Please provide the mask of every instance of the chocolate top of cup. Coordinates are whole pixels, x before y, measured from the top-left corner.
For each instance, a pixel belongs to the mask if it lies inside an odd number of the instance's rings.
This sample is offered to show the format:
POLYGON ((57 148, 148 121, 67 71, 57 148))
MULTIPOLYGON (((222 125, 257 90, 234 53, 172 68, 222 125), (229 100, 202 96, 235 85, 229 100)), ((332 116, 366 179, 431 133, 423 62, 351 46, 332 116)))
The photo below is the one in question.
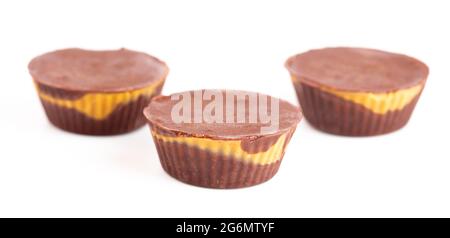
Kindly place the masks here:
POLYGON ((168 68, 165 63, 154 57, 144 53, 123 49, 107 51, 93 51, 73 48, 69 49, 60 50, 44 54, 33 59, 28 66, 30 73, 35 80, 40 83, 49 86, 64 89, 78 91, 109 92, 116 92, 132 90, 142 88, 166 76, 168 72, 168 68))
POLYGON ((357 48, 341 48, 328 48, 313 50, 293 56, 287 60, 286 66, 289 71, 303 82, 316 86, 326 86, 334 89, 352 91, 385 92, 416 86, 427 78, 428 74, 428 68, 425 64, 418 60, 408 56, 371 49, 357 48))
POLYGON ((168 96, 156 96, 144 110, 144 114, 152 126, 162 129, 157 131, 176 136, 186 136, 201 137, 219 139, 238 139, 252 137, 256 139, 260 136, 265 135, 273 135, 280 134, 293 128, 298 124, 302 117, 300 108, 291 104, 286 101, 274 98, 279 101, 277 104, 274 100, 274 105, 278 105, 278 113, 272 109, 272 97, 262 94, 251 92, 228 90, 198 90, 178 93, 168 96), (177 123, 176 119, 185 112, 179 109, 183 102, 189 108, 190 103, 190 113, 186 111, 188 121, 177 123), (216 115, 215 110, 219 113, 221 108, 222 116, 218 116, 219 122, 204 121, 205 115, 216 115), (245 115, 245 122, 238 122, 238 108, 244 108, 245 113, 239 115, 245 115), (277 124, 276 119, 278 119, 278 126, 263 132, 261 128, 277 124), (256 112, 256 120, 250 122, 250 115, 255 115, 256 112), (232 123, 227 123, 227 116, 230 116, 232 123), (261 113, 268 115, 270 117, 259 117, 261 113), (250 98, 257 98, 258 102, 253 105, 254 100, 250 98), (195 121, 196 116, 202 119, 195 121), (272 118, 271 122, 266 118, 272 118), (262 105, 267 105, 265 109, 262 105), (213 106, 214 110, 210 110, 213 106), (226 113, 234 111, 234 113, 226 113), (199 94, 201 97, 199 101, 199 94))

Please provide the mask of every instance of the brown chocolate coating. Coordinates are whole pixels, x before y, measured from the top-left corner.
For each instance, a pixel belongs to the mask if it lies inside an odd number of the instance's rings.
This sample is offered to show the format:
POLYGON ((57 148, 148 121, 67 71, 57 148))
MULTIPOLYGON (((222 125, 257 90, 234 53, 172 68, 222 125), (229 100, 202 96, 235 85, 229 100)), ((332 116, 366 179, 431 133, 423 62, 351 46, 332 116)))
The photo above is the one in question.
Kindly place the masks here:
MULTIPOLYGON (((93 119, 74 109, 70 109, 56 105, 55 105, 44 100, 41 101, 47 116, 50 122, 57 127, 66 131, 80 134, 91 135, 115 135, 130 132, 141 127, 146 124, 146 119, 141 112, 147 106, 150 101, 152 96, 139 96, 136 100, 120 105, 106 118, 102 120, 93 119)), ((60 92, 60 89, 54 89, 50 87, 46 88, 46 92, 53 97, 61 98, 68 95, 77 95, 67 91, 60 92)), ((162 90, 163 84, 155 89, 155 94, 159 94, 162 90)))
MULTIPOLYGON (((261 152, 266 151, 273 145, 277 142, 280 136, 279 134, 274 134, 276 135, 270 135, 258 137, 254 139, 252 139, 242 140, 240 145, 242 150, 243 150, 250 154, 253 154, 261 152)), ((287 143, 283 144, 286 145, 287 143)))
POLYGON ((420 94, 415 97, 407 106, 400 110, 391 111, 385 114, 377 114, 362 106, 343 99, 332 94, 323 91, 319 89, 300 82, 295 82, 294 84, 298 98, 304 113, 305 117, 311 125, 320 130, 333 134, 349 136, 370 136, 388 133, 395 131, 406 125, 420 96, 420 94))
MULTIPOLYGON (((181 97, 162 96, 156 96, 144 111, 153 132, 153 137, 162 167, 172 177, 189 184, 212 188, 238 188, 252 186, 266 181, 273 177, 278 170, 286 148, 302 116, 299 108, 285 101, 279 100, 279 128, 273 131, 261 133, 261 127, 267 125, 258 119, 255 124, 248 121, 250 101, 249 97, 238 97, 243 95, 251 97, 258 96, 256 93, 230 90, 198 90, 173 94, 181 97), (203 96, 205 92, 214 94, 218 97, 223 96, 223 115, 226 119, 227 108, 245 106, 246 123, 222 123, 218 122, 210 123, 204 121, 199 123, 174 123, 171 114, 174 106, 179 105, 180 101, 191 100, 191 112, 194 113, 193 107, 195 99, 194 94, 203 96), (240 148, 250 154, 267 151, 279 138, 283 134, 285 138, 281 153, 275 158, 270 157, 275 155, 270 153, 263 155, 267 159, 273 159, 269 164, 260 163, 256 160, 244 160, 239 153, 229 154, 200 147, 177 141, 170 141, 160 138, 160 134, 179 138, 185 136, 214 139, 226 144, 223 140, 236 140, 240 142, 240 148), (227 103, 226 99, 230 92, 238 96, 234 98, 234 104, 227 103), (190 98, 183 98, 179 95, 190 96, 190 98)), ((197 113, 201 114, 207 105, 212 105, 210 100, 197 100, 197 103, 202 106, 197 113)), ((236 122, 237 116, 234 112, 234 119, 236 122)), ((271 108, 270 104, 266 110, 271 108)), ((191 119, 196 119, 193 115, 191 119)))
POLYGON ((53 98, 61 99, 76 100, 84 96, 87 93, 80 91, 75 91, 63 89, 56 89, 52 87, 36 82, 36 86, 39 90, 41 92, 48 95, 52 95, 53 98))
MULTIPOLYGON (((249 120, 244 123, 175 123, 172 119, 171 114, 172 108, 182 99, 176 100, 171 100, 171 96, 157 96, 151 102, 147 108, 145 108, 144 113, 151 126, 164 129, 161 133, 168 134, 174 136, 185 135, 183 136, 203 137, 217 139, 244 139, 249 140, 245 143, 251 143, 257 140, 261 141, 257 143, 267 144, 267 148, 275 142, 279 135, 295 127, 301 119, 302 115, 299 107, 293 105, 283 100, 279 100, 279 128, 275 131, 263 134, 261 132, 261 127, 270 125, 268 123, 264 123, 259 120, 255 123, 249 123, 249 120), (261 142, 267 139, 264 143, 261 142)), ((238 106, 245 105, 245 118, 249 118, 249 100, 248 96, 243 99, 235 96, 234 105, 227 105, 226 100, 226 92, 232 92, 238 95, 258 95, 257 93, 231 90, 199 90, 174 94, 179 95, 188 92, 191 96, 191 103, 192 109, 194 104, 194 93, 199 92, 214 91, 223 94, 223 114, 226 118, 227 107, 234 106, 235 111, 238 106)), ((210 100, 202 100, 202 109, 212 101, 210 100)), ((271 116, 270 103, 268 103, 267 110, 271 116)), ((194 114, 194 108, 190 111, 194 114)), ((236 122, 237 112, 234 118, 236 122)), ((270 102, 270 95, 267 101, 270 102)), ((243 149, 246 147, 244 142, 243 149)), ((192 122, 194 121, 192 116, 192 122)))
POLYGON ((309 51, 292 57, 287 60, 286 66, 290 72, 300 78, 303 82, 313 86, 326 86, 335 89, 347 91, 380 92, 388 92, 415 86, 426 80, 429 71, 427 66, 419 60, 403 55, 370 49, 358 48, 327 48, 309 51))
MULTIPOLYGON (((277 173, 284 155, 278 160, 270 164, 261 165, 239 160, 231 156, 227 156, 219 153, 214 153, 207 150, 204 150, 181 143, 173 142, 165 142, 155 137, 154 140, 161 164, 164 170, 171 176, 183 182, 197 186, 212 188, 220 188, 224 189, 231 188, 239 188, 257 185, 271 179, 277 173)), ((288 132, 286 144, 288 143, 294 131, 288 132)))
POLYGON ((108 51, 94 51, 78 49, 73 48, 55 51, 37 57, 32 60, 28 67, 31 75, 38 83, 56 88, 85 92, 119 92, 137 89, 145 87, 156 81, 165 77, 168 72, 168 68, 165 63, 154 57, 143 53, 124 49, 108 51))

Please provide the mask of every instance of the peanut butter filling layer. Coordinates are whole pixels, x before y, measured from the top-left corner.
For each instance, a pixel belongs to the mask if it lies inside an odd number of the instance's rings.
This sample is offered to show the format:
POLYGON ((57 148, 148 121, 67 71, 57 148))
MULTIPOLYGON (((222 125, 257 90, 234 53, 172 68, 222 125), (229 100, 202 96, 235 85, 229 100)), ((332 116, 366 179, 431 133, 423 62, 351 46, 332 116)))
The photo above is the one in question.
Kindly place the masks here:
MULTIPOLYGON (((385 114, 391 111, 401 110, 414 100, 415 97, 419 95, 424 85, 422 84, 416 86, 405 89, 398 90, 393 92, 383 93, 354 92, 348 91, 343 91, 330 88, 326 87, 320 87, 320 91, 321 90, 343 99, 354 103, 362 106, 366 108, 372 112, 378 114, 385 114)), ((293 77, 294 82, 299 81, 293 77)))
POLYGON ((206 138, 190 137, 175 137, 163 135, 156 132, 152 131, 153 136, 157 139, 170 143, 173 142, 185 144, 188 146, 196 147, 200 149, 209 151, 213 153, 219 153, 225 156, 231 156, 236 159, 260 165, 266 165, 271 164, 281 159, 285 145, 288 132, 280 136, 276 142, 270 147, 266 150, 261 152, 253 153, 249 153, 241 148, 241 140, 220 140, 206 138))
POLYGON ((136 100, 141 96, 152 96, 156 89, 163 84, 164 78, 148 86, 137 90, 115 93, 88 93, 79 98, 73 100, 57 98, 41 91, 37 85, 36 88, 41 99, 47 102, 64 108, 77 110, 79 112, 93 119, 100 120, 106 119, 118 106, 132 102, 136 100))

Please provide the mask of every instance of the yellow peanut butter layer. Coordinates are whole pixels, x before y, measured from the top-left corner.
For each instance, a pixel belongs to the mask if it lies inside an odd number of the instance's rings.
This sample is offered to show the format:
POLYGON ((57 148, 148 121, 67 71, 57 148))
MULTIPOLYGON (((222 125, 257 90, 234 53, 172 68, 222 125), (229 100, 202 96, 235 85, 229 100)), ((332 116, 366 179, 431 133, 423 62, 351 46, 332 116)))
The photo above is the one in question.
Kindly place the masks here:
POLYGON ((115 93, 88 93, 77 99, 66 99, 56 98, 41 91, 36 87, 40 98, 49 103, 68 109, 73 109, 83 114, 88 117, 98 120, 102 120, 107 118, 118 106, 137 100, 141 96, 151 96, 159 86, 161 86, 165 79, 161 79, 161 80, 149 86, 139 89, 130 91, 115 93))
POLYGON ((270 148, 265 151, 260 152, 256 153, 249 153, 245 151, 241 148, 241 140, 219 140, 206 138, 188 137, 174 137, 170 136, 162 135, 154 131, 152 131, 153 136, 158 139, 162 140, 164 142, 175 142, 185 144, 188 146, 196 147, 200 149, 209 151, 213 153, 217 153, 221 154, 225 156, 230 156, 234 158, 255 164, 261 165, 265 165, 273 163, 281 159, 283 153, 283 149, 286 139, 286 134, 281 135, 277 140, 270 148))
POLYGON ((390 111, 401 110, 409 104, 420 92, 423 86, 419 85, 409 88, 387 93, 374 93, 352 92, 341 91, 333 89, 325 88, 320 88, 323 90, 334 95, 344 99, 363 106, 368 109, 374 113, 379 114, 385 114, 390 111))
MULTIPOLYGON (((333 89, 325 87, 320 87, 320 89, 326 92, 334 95, 341 98, 352 102, 362 106, 377 114, 385 114, 390 111, 401 110, 414 100, 414 99, 421 91, 424 85, 422 84, 416 86, 405 89, 398 90, 393 92, 383 93, 352 92, 333 89)), ((294 77, 293 79, 295 82, 296 80, 294 77)))

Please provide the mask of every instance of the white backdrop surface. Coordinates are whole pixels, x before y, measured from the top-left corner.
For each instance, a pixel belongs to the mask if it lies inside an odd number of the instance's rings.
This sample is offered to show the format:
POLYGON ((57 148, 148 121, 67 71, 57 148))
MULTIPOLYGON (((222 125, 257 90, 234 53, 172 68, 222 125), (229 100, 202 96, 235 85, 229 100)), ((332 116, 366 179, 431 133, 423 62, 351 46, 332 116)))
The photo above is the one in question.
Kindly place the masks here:
POLYGON ((201 1, 22 1, 0 2, 0 77, 2 87, 0 97, 0 216, 15 217, 298 217, 450 217, 450 183, 449 120, 450 61, 449 6, 447 1, 201 1), (205 189, 183 184, 168 176, 161 167, 147 126, 127 135, 108 137, 94 137, 71 134, 52 127, 45 116, 27 70, 27 64, 34 56, 60 48, 114 49, 124 47, 149 53, 167 62, 171 70, 162 93, 167 94, 184 90, 204 88, 225 88, 257 91, 298 103, 287 71, 283 66, 285 60, 295 53, 327 46, 352 46, 367 47, 408 54, 422 60, 429 65, 431 72, 424 92, 408 125, 399 131, 388 135, 365 138, 352 138, 329 135, 315 130, 305 121, 301 122, 289 146, 278 174, 269 182, 251 188, 228 190, 205 189))

